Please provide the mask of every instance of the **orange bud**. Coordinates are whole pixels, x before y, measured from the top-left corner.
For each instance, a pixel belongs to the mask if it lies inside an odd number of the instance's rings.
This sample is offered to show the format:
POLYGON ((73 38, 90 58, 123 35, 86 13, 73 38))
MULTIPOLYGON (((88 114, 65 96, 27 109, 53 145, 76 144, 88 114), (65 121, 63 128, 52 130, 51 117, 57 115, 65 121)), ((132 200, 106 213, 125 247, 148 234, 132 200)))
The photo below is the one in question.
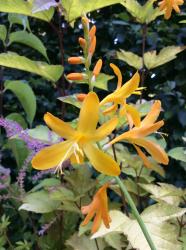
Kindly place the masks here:
POLYGON ((85 98, 87 95, 88 94, 81 93, 76 95, 78 101, 83 102, 85 98))
POLYGON ((89 48, 89 52, 91 56, 94 54, 96 46, 96 36, 94 36, 91 43, 89 48))
POLYGON ((83 80, 84 79, 84 75, 81 73, 71 73, 67 75, 67 79, 69 80, 73 80, 71 81, 76 80, 83 80))
POLYGON ((96 78, 98 76, 102 67, 102 59, 99 59, 96 64, 93 70, 93 74, 96 78))
POLYGON ((96 27, 97 26, 93 25, 89 32, 89 35, 91 42, 94 37, 96 32, 96 27))
POLYGON ((81 57, 72 57, 68 58, 68 63, 71 64, 82 64, 83 62, 83 58, 81 57))
POLYGON ((86 40, 84 38, 80 37, 79 38, 79 42, 80 46, 84 49, 86 45, 86 40))

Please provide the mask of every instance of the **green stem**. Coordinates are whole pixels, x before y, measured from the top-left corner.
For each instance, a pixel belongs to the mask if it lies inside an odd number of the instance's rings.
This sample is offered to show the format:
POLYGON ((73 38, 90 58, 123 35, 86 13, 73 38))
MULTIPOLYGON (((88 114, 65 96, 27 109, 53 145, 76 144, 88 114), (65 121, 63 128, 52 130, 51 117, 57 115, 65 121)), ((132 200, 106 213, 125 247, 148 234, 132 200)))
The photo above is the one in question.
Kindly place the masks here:
POLYGON ((130 195, 125 186, 122 182, 119 177, 115 177, 115 178, 117 182, 120 187, 121 190, 125 196, 125 197, 129 204, 131 208, 133 214, 138 222, 145 237, 151 249, 152 250, 157 250, 155 246, 147 229, 134 203, 130 195))

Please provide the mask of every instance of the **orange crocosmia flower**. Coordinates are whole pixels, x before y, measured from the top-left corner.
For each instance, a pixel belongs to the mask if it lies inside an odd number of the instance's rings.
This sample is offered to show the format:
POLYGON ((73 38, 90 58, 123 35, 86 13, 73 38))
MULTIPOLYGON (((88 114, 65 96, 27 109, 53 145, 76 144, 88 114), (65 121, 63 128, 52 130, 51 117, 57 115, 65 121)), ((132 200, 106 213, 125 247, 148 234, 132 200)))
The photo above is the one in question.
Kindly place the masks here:
POLYGON ((183 4, 184 2, 184 0, 162 0, 159 4, 160 10, 164 10, 165 12, 165 19, 169 19, 171 16, 172 10, 174 9, 177 13, 181 13, 180 12, 179 6, 183 4))
POLYGON ((135 73, 131 79, 122 86, 122 75, 120 70, 116 65, 112 64, 110 64, 111 67, 116 75, 118 79, 117 87, 115 91, 112 93, 106 96, 100 103, 101 106, 107 103, 113 103, 113 105, 102 112, 105 114, 109 113, 118 109, 118 105, 124 105, 128 97, 133 94, 140 94, 140 90, 143 89, 138 87, 140 82, 140 76, 138 72, 135 73))
POLYGON ((153 158, 155 160, 159 163, 163 163, 163 164, 167 165, 169 161, 168 157, 166 153, 159 145, 145 137, 155 132, 164 125, 164 124, 163 120, 159 121, 160 122, 155 122, 157 119, 161 110, 161 102, 159 101, 155 101, 150 111, 145 118, 141 121, 140 120, 140 125, 139 127, 135 127, 128 131, 120 135, 107 144, 105 147, 106 148, 114 143, 125 140, 126 141, 132 144, 133 144, 139 155, 142 159, 146 167, 150 168, 152 164, 151 163, 143 152, 140 148, 141 147, 145 149, 153 158))
POLYGON ((72 128, 69 124, 61 120, 49 113, 44 114, 44 119, 47 125, 55 132, 62 137, 66 139, 65 141, 61 142, 45 148, 36 154, 32 160, 32 164, 33 168, 40 170, 44 170, 56 167, 56 171, 63 173, 62 172, 62 163, 69 158, 74 160, 75 159, 77 163, 81 163, 86 156, 94 168, 99 172, 112 176, 118 176, 120 173, 120 169, 118 164, 108 155, 102 151, 97 147, 96 142, 100 141, 106 137, 114 130, 117 125, 118 121, 117 116, 108 121, 98 128, 97 127, 98 122, 99 118, 99 101, 98 97, 95 92, 90 92, 85 98, 82 104, 79 117, 78 123, 76 129, 72 128))
POLYGON ((91 219, 95 216, 92 227, 91 232, 94 233, 98 230, 102 221, 107 228, 109 228, 109 224, 111 221, 108 211, 108 206, 107 189, 109 186, 109 184, 105 184, 99 189, 95 195, 94 194, 93 200, 90 204, 81 208, 82 213, 87 215, 81 225, 84 226, 88 224, 91 219))

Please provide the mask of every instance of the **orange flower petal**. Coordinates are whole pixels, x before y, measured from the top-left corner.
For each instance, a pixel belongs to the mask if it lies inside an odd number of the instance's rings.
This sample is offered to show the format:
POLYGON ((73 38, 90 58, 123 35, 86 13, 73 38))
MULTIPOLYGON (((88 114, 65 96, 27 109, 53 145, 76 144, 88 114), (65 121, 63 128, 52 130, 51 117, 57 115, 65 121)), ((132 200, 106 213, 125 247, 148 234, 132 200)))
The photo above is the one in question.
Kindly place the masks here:
POLYGON ((122 75, 120 70, 115 64, 111 63, 110 62, 110 66, 113 70, 118 79, 117 88, 118 89, 121 87, 122 83, 122 75))
POLYGON ((75 134, 76 133, 74 129, 67 123, 56 117, 51 114, 52 113, 47 112, 44 116, 44 121, 46 122, 47 126, 51 128, 52 130, 63 138, 67 139, 72 138, 75 134))
POLYGON ((161 103, 158 99, 157 102, 156 100, 152 106, 150 111, 142 121, 141 124, 141 126, 144 126, 152 124, 156 121, 160 113, 161 109, 161 103))
POLYGON ((144 166, 145 166, 150 169, 152 168, 152 164, 147 157, 138 146, 134 145, 135 148, 138 154, 141 158, 143 160, 144 166))

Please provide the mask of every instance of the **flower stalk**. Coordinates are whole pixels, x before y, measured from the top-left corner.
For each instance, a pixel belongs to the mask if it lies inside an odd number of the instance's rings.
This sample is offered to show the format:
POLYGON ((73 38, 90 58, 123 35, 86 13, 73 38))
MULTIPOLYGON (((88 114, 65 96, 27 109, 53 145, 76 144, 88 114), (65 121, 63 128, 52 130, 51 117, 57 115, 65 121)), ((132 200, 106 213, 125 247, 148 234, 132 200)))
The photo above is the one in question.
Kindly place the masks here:
POLYGON ((116 176, 115 179, 124 195, 129 204, 131 208, 132 213, 136 219, 139 224, 140 227, 149 245, 151 249, 152 250, 157 250, 147 229, 138 211, 130 195, 125 186, 122 182, 120 178, 116 176))

